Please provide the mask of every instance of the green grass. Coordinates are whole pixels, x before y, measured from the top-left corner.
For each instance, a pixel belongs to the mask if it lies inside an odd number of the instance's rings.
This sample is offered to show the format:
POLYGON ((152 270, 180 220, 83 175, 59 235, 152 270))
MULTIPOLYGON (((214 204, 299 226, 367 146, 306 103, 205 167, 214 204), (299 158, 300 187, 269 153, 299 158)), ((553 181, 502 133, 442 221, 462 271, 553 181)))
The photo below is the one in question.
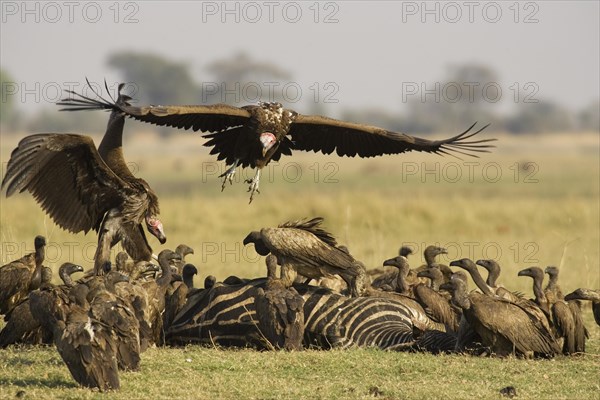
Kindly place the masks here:
MULTIPOLYGON (((476 165, 453 159, 417 154, 366 160, 357 160, 298 153, 264 172, 260 193, 250 206, 245 184, 240 181, 220 192, 220 181, 211 168, 222 168, 193 135, 183 135, 164 142, 134 135, 125 142, 126 158, 134 163, 135 172, 153 186, 161 201, 161 216, 171 249, 181 242, 192 246, 197 252, 188 259, 199 268, 198 286, 209 273, 221 280, 231 274, 246 277, 265 276, 264 260, 240 243, 249 231, 308 216, 324 215, 327 228, 370 268, 380 266, 385 259, 395 256, 401 244, 410 243, 419 253, 408 258, 412 266, 421 265, 424 246, 435 242, 447 247, 450 254, 440 259, 446 263, 457 258, 498 258, 503 269, 500 281, 504 286, 531 295, 531 279, 516 277, 518 270, 531 266, 560 265, 560 282, 565 293, 579 287, 600 287, 600 175, 598 135, 565 136, 502 138, 495 152, 475 161, 476 165), (503 176, 496 182, 482 173, 498 167, 503 176), (449 182, 450 174, 457 165, 463 176, 456 182, 449 182), (536 163, 532 171, 513 167, 526 162, 536 163), (468 180, 469 164, 473 170, 473 181, 468 180), (294 182, 299 169, 303 177, 294 182), (420 175, 437 169, 438 174, 420 175)), ((522 398, 599 398, 600 334, 588 308, 584 309, 591 334, 587 356, 537 361, 394 353, 369 350, 287 353, 266 353, 192 347, 184 349, 152 349, 142 355, 142 372, 122 374, 122 391, 110 398, 372 398, 379 390, 384 398, 412 399, 451 398, 500 398, 499 389, 513 384, 522 398)), ((0 199, 0 262, 7 262, 33 250, 33 236, 44 233, 49 239, 48 264, 57 269, 63 261, 74 261, 91 268, 96 237, 92 234, 70 234, 53 225, 28 194, 0 199)), ((76 387, 54 349, 0 350, 0 398, 13 398, 18 390, 25 390, 27 398, 90 398, 106 396, 76 387)), ((2 138, 1 160, 3 167, 20 136, 2 138)), ((161 249, 156 239, 148 238, 156 253, 161 249)))
POLYGON ((586 318, 592 332, 587 355, 580 357, 559 357, 553 360, 532 360, 485 358, 456 355, 439 355, 388 352, 372 349, 354 349, 345 351, 261 352, 250 350, 217 349, 194 346, 183 348, 150 349, 143 354, 141 372, 121 373, 121 391, 106 395, 76 387, 56 351, 51 348, 11 348, 0 352, 0 398, 13 398, 18 391, 25 390, 27 398, 85 399, 92 398, 137 399, 145 398, 218 399, 350 399, 373 398, 376 391, 383 399, 500 399, 499 390, 507 386, 515 386, 521 399, 594 399, 600 394, 598 378, 600 329, 592 324, 588 313, 586 318))

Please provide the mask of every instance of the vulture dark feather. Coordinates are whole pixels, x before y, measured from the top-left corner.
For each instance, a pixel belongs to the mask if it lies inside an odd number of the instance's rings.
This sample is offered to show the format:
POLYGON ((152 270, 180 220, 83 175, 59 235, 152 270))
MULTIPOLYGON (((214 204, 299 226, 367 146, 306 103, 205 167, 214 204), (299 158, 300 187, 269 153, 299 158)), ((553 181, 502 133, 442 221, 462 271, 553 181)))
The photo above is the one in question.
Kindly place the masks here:
POLYGON ((224 104, 173 106, 154 105, 137 107, 100 98, 94 99, 69 91, 72 97, 61 100, 58 104, 70 111, 103 109, 117 111, 131 118, 153 124, 209 133, 203 136, 208 140, 205 145, 212 148, 210 152, 231 166, 223 175, 223 189, 227 182, 232 182, 237 166, 257 168, 257 172, 253 179, 248 180, 251 201, 259 189, 260 171, 272 160, 279 160, 282 155, 291 155, 293 150, 321 152, 325 154, 335 153, 339 156, 371 157, 415 151, 443 154, 477 156, 478 153, 487 152, 494 146, 489 143, 496 139, 473 139, 473 137, 485 129, 487 125, 473 132, 476 122, 462 133, 443 140, 429 140, 368 125, 342 121, 322 116, 302 115, 292 110, 285 109, 280 103, 262 102, 257 105, 248 105, 240 108, 224 104))
MULTIPOLYGON (((105 135, 97 150, 91 137, 75 134, 60 134, 44 133, 31 135, 23 138, 12 152, 1 187, 6 189, 7 198, 17 192, 29 191, 47 214, 62 228, 74 233, 94 230, 98 232, 98 245, 95 257, 95 274, 102 274, 101 266, 110 259, 110 249, 119 242, 136 262, 142 260, 151 261, 152 251, 142 230, 142 223, 163 244, 166 240, 162 225, 158 218, 159 208, 157 197, 144 179, 135 178, 127 166, 123 157, 121 143, 125 115, 117 110, 111 114, 105 135)), ((128 96, 120 95, 115 105, 127 106, 128 96)))

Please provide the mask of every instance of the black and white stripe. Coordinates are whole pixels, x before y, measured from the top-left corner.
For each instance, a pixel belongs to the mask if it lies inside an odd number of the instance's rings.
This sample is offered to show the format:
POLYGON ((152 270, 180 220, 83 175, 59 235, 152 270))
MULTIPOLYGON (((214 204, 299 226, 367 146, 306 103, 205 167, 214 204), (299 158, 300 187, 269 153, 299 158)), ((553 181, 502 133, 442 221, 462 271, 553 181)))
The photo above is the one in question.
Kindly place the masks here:
MULTIPOLYGON (((371 297, 347 298, 323 288, 302 285, 295 288, 305 300, 304 311, 305 323, 304 346, 325 349, 357 346, 361 347, 398 348, 413 342, 413 329, 410 310, 402 304, 391 299, 371 297)), ((265 348, 264 339, 259 331, 254 302, 258 287, 263 287, 267 279, 255 279, 243 285, 217 285, 212 288, 198 293, 188 299, 188 303, 178 315, 167 333, 167 343, 172 344, 184 344, 188 343, 213 344, 224 346, 247 346, 265 348)))

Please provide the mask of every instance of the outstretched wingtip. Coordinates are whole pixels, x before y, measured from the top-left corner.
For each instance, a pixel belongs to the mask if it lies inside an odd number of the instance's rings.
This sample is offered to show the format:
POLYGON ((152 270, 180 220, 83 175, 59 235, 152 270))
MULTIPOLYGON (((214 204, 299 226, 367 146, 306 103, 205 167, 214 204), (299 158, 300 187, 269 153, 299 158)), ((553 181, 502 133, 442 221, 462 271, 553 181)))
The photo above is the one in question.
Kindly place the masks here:
POLYGON ((102 97, 95 89, 87 77, 84 78, 89 88, 98 99, 95 99, 76 92, 72 90, 64 90, 72 97, 66 97, 55 103, 60 106, 65 106, 59 111, 70 111, 93 110, 113 110, 118 108, 118 107, 111 95, 105 79, 104 83, 111 100, 109 101, 102 97))
POLYGON ((438 152, 458 157, 452 153, 456 153, 476 158, 480 158, 476 153, 489 153, 491 148, 495 148, 496 146, 488 143, 498 140, 495 138, 490 138, 474 140, 468 140, 483 131, 491 125, 491 123, 486 124, 481 128, 473 132, 470 131, 479 123, 476 121, 467 129, 461 133, 455 136, 440 142, 438 152))

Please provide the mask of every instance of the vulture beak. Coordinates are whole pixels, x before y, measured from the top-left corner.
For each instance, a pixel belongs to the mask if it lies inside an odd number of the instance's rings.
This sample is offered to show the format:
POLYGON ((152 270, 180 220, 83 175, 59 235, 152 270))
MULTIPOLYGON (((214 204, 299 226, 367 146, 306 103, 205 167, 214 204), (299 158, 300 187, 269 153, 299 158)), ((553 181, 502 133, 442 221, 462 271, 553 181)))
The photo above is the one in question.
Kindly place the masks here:
POLYGON ((393 258, 391 259, 386 260, 383 262, 383 266, 396 266, 395 259, 393 258))
POLYGON ((461 267, 462 265, 461 260, 456 260, 452 261, 449 265, 450 266, 456 266, 461 267))
POLYGON ((529 270, 525 269, 523 270, 522 270, 518 272, 518 276, 528 276, 529 274, 528 275, 528 271, 529 270))
POLYGON ((246 236, 243 241, 243 245, 245 246, 251 243, 254 243, 253 236, 258 232, 252 232, 246 236))
POLYGON ((423 270, 425 271, 421 271, 417 273, 417 277, 429 277, 428 272, 427 270, 423 270))
POLYGON ((266 246, 263 241, 258 231, 253 231, 244 238, 243 242, 244 246, 251 243, 254 244, 255 251, 262 256, 266 256, 271 252, 266 246))
POLYGON ((154 235, 159 241, 162 245, 165 243, 167 239, 164 233, 162 222, 158 219, 154 217, 147 217, 146 219, 147 227, 150 233, 154 235))

